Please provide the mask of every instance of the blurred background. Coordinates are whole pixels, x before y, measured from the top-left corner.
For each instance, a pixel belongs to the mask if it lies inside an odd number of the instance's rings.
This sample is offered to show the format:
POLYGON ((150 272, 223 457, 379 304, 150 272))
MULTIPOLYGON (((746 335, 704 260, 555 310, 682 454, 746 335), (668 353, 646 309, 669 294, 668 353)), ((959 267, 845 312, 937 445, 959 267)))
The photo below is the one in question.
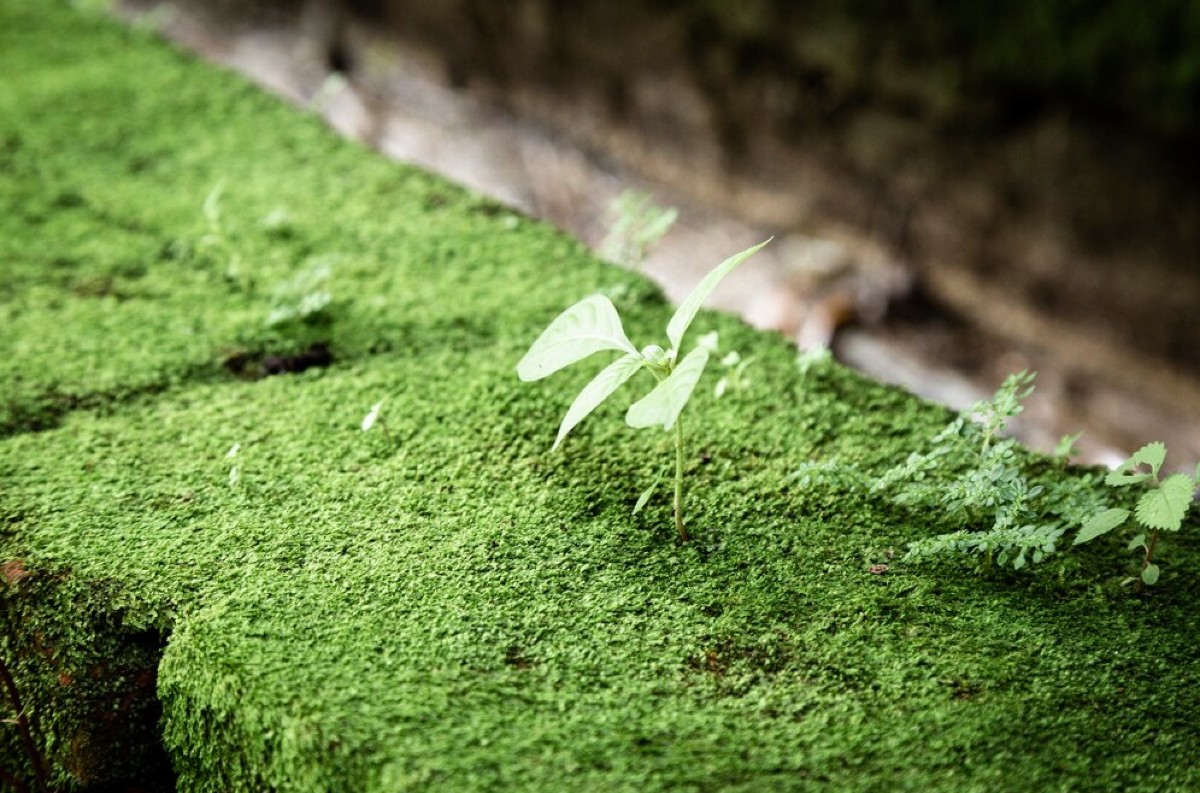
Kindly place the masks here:
POLYGON ((252 78, 391 157, 421 165, 562 227, 620 265, 645 271, 678 300, 720 259, 772 234, 776 242, 728 281, 713 303, 792 337, 803 350, 827 345, 842 362, 957 409, 989 395, 1010 371, 1038 370, 1038 389, 1016 429, 1026 442, 1048 452, 1064 434, 1080 432, 1078 460, 1113 464, 1150 439, 1167 441, 1175 467, 1200 458, 1200 4, 1192 0, 1018 0, 1003 4, 901 0, 122 0, 118 12, 252 78))

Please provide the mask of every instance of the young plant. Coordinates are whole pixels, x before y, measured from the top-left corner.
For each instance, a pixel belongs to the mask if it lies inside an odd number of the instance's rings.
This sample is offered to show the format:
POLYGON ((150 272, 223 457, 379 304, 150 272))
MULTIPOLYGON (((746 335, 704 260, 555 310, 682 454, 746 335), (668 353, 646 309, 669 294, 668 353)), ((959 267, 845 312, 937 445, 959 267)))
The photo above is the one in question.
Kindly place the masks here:
POLYGON ((387 443, 391 445, 391 438, 386 421, 382 414, 382 410, 385 400, 381 400, 372 406, 370 410, 363 418, 361 424, 361 429, 364 433, 368 432, 376 426, 379 426, 387 443))
POLYGON ((332 270, 332 260, 327 257, 319 257, 310 261, 307 266, 295 273, 292 277, 277 284, 274 289, 271 300, 271 310, 265 321, 266 327, 273 328, 294 323, 305 324, 315 324, 329 320, 329 313, 332 297, 329 287, 332 270))
MULTIPOLYGON (((681 357, 684 336, 701 305, 721 280, 735 268, 767 244, 768 240, 728 258, 710 272, 679 306, 666 328, 670 348, 650 345, 639 351, 626 336, 616 309, 610 300, 602 295, 590 295, 564 311, 546 328, 517 365, 518 376, 525 382, 536 381, 598 352, 613 350, 623 354, 602 370, 576 397, 562 421, 552 449, 557 449, 567 434, 637 372, 646 371, 658 382, 648 394, 630 406, 626 414, 626 423, 633 428, 660 426, 666 431, 675 430, 675 470, 674 515, 676 529, 682 541, 688 542, 689 536, 682 519, 682 486, 684 451, 683 427, 680 417, 708 361, 709 349, 699 345, 681 357)), ((639 508, 645 504, 653 485, 639 498, 639 508)))
POLYGON ((755 361, 753 357, 742 358, 737 351, 730 351, 721 359, 720 364, 725 369, 725 373, 718 381, 714 388, 714 394, 716 398, 722 398, 731 388, 735 391, 742 391, 749 387, 750 379, 745 373, 746 369, 755 361))
POLYGON ((241 256, 225 230, 221 205, 221 201, 225 185, 221 182, 216 185, 205 198, 201 208, 209 231, 200 239, 200 249, 213 252, 214 256, 223 262, 225 269, 223 276, 227 281, 252 290, 253 283, 244 279, 241 256))
POLYGON ((1034 375, 1023 372, 1008 377, 992 399, 978 403, 960 415, 933 439, 930 451, 911 454, 903 464, 885 473, 873 486, 874 491, 891 493, 896 503, 928 511, 929 516, 941 514, 959 530, 912 542, 904 559, 914 561, 955 553, 979 555, 987 567, 994 563, 1019 569, 1040 562, 1057 551, 1063 533, 1094 508, 1096 497, 1084 479, 1058 482, 1048 486, 1031 484, 1022 469, 1016 440, 1001 437, 1009 421, 1022 412, 1022 401, 1032 393, 1034 375))
POLYGON ((600 248, 600 255, 615 264, 637 270, 648 254, 668 232, 678 217, 678 212, 674 207, 663 208, 655 204, 649 194, 633 190, 625 190, 609 206, 608 214, 612 219, 611 228, 600 248))
POLYGON ((1154 563, 1154 554, 1162 531, 1178 532, 1181 528, 1185 517, 1192 503, 1194 492, 1200 479, 1200 465, 1194 477, 1187 473, 1177 473, 1160 480, 1159 473, 1167 452, 1164 443, 1156 442, 1142 447, 1120 466, 1106 476, 1105 483, 1113 488, 1144 484, 1150 488, 1140 498, 1134 511, 1118 508, 1110 508, 1095 515, 1082 526, 1074 541, 1075 545, 1086 543, 1127 523, 1131 516, 1143 530, 1129 544, 1129 551, 1141 549, 1143 553, 1139 586, 1156 584, 1160 575, 1159 566, 1154 563))

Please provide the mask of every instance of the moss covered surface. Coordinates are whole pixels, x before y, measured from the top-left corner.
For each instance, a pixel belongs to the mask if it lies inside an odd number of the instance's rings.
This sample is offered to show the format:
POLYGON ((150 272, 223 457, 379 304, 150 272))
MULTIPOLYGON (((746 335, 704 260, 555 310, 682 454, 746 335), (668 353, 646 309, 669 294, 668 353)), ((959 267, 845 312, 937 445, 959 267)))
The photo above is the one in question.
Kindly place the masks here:
MULTIPOLYGON (((715 402, 701 394, 687 413, 693 440, 687 507, 696 543, 677 544, 665 497, 631 517, 638 491, 671 461, 669 437, 626 429, 613 405, 586 421, 559 454, 547 453, 559 417, 590 372, 567 372, 535 387, 517 382, 512 367, 542 326, 570 301, 600 289, 616 293, 631 339, 655 341, 670 312, 658 292, 638 277, 599 265, 577 243, 428 176, 378 160, 232 77, 195 63, 140 35, 54 4, 0 0, 0 73, 23 75, 0 83, 0 250, 4 343, 0 499, 5 645, 59 781, 78 787, 155 774, 157 730, 183 790, 483 790, 1040 789, 1183 790, 1200 786, 1197 665, 1197 544, 1177 542, 1159 591, 1142 600, 1103 585, 1119 565, 1114 544, 1020 578, 979 578, 955 567, 870 571, 891 550, 932 531, 926 516, 900 513, 848 481, 804 487, 788 476, 804 462, 836 459, 872 472, 897 461, 945 420, 943 412, 829 364, 801 374, 787 345, 723 317, 703 316, 729 346, 757 355, 751 389, 715 402), (267 330, 273 288, 317 259, 331 260, 333 303, 322 324, 267 330), (294 352, 317 340, 329 342, 334 364, 287 376, 248 380, 223 365, 231 356, 294 352), (202 202, 221 181, 224 247, 207 244, 202 202), (359 431, 360 418, 381 398, 391 438, 359 431), (145 688, 155 671, 161 721, 145 688), (284 225, 259 222, 281 206, 290 218, 284 225)), ((11 730, 4 732, 5 766, 20 761, 11 730)))

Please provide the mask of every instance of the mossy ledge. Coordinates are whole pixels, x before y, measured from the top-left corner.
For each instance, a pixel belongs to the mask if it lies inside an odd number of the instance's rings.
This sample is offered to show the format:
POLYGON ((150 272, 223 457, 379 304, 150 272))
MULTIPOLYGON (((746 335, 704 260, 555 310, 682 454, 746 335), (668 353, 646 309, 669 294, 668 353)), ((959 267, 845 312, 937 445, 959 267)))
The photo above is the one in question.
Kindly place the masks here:
MULTIPOLYGON (((728 346, 756 356, 750 388, 716 402, 708 380, 689 411, 688 515, 695 543, 676 544, 666 498, 631 516, 639 490, 671 461, 669 437, 625 429, 616 405, 599 410, 554 456, 547 452, 559 417, 589 374, 584 366, 532 387, 516 381, 513 364, 549 319, 575 299, 598 290, 615 295, 633 340, 657 340, 670 310, 644 279, 594 262, 578 243, 429 176, 388 163, 327 133, 311 118, 146 37, 58 3, 0 0, 0 70, 22 78, 0 82, 0 303, 5 329, 0 486, 3 645, 53 776, 66 789, 280 790, 1186 790, 1200 787, 1197 664, 1198 547, 1182 534, 1154 594, 1136 599, 1112 584, 1123 564, 1115 539, 1028 575, 977 577, 958 566, 877 568, 889 552, 937 529, 931 516, 899 513, 847 477, 801 488, 789 475, 806 461, 850 463, 870 475, 899 460, 945 421, 945 412, 829 364, 801 372, 788 345, 723 316, 700 317, 728 346), (273 288, 317 259, 331 261, 333 303, 318 325, 266 329, 273 288), (228 374, 222 363, 238 354, 304 351, 318 336, 332 351, 332 365, 253 381, 228 374), (220 182, 226 248, 210 246, 201 204, 220 182), (381 398, 391 438, 358 429, 363 413, 381 398), (53 393, 73 397, 46 425, 26 422, 53 393)), ((28 779, 17 737, 5 723, 0 763, 28 779)))

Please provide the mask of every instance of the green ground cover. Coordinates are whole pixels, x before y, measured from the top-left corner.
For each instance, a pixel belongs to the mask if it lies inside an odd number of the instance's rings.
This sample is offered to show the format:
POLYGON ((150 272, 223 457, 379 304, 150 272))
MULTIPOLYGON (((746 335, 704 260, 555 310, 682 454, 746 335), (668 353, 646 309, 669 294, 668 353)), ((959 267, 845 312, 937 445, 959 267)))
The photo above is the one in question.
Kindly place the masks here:
MULTIPOLYGON (((140 34, 56 4, 0 0, 0 307, 4 330, 0 372, 0 531, 3 649, 29 705, 56 782, 95 790, 130 778, 165 785, 173 767, 180 790, 917 790, 1187 790, 1199 786, 1197 546, 1185 531, 1154 594, 1139 599, 1110 583, 1121 573, 1117 538, 1026 574, 975 576, 958 565, 903 567, 887 554, 936 530, 929 515, 898 510, 847 476, 805 485, 790 475, 804 463, 833 461, 882 472, 944 424, 946 413, 828 363, 801 373, 787 344, 723 316, 703 315, 694 326, 757 358, 750 389, 713 401, 710 374, 689 409, 688 511, 695 543, 678 545, 666 497, 631 516, 639 491, 671 461, 671 436, 626 429, 617 404, 603 406, 552 456, 548 451, 563 410, 591 373, 580 369, 536 385, 518 383, 513 366, 547 321, 576 299, 599 290, 614 294, 632 338, 656 336, 672 310, 644 279, 596 263, 578 243, 426 175, 382 161, 231 76, 195 62, 140 34), (273 288, 317 260, 331 261, 333 304, 315 327, 267 328, 273 288), (317 339, 330 343, 333 365, 260 380, 226 361, 300 351, 317 339), (213 248, 201 205, 218 183, 227 246, 213 248), (361 417, 381 398, 391 437, 359 431, 361 417), (286 224, 261 222, 282 206, 286 224)), ((29 777, 12 725, 4 725, 1 764, 29 777)), ((1070 475, 1033 460, 1045 476, 1070 475)))

